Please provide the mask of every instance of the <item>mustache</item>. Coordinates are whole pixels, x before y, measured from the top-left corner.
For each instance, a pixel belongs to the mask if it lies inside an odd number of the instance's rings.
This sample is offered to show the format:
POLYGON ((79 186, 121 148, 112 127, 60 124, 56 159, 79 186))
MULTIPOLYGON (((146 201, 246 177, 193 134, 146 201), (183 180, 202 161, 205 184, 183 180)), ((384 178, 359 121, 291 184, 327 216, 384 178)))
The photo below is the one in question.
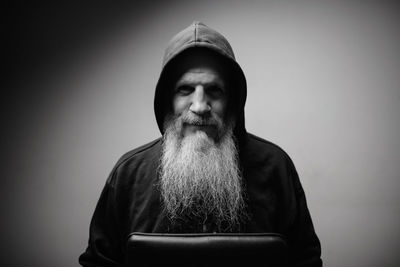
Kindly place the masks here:
POLYGON ((213 116, 207 117, 203 117, 196 115, 192 113, 185 113, 180 116, 180 119, 182 123, 195 125, 202 126, 216 126, 221 125, 223 124, 221 120, 219 118, 211 117, 213 116))

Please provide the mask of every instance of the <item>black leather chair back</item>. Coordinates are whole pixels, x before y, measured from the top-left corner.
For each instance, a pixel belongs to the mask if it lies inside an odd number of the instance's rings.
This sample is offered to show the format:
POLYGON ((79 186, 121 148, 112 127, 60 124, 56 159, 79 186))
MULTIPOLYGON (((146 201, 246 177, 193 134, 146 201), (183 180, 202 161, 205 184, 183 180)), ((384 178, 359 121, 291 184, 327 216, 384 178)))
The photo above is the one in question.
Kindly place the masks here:
POLYGON ((143 233, 133 233, 128 237, 127 248, 127 266, 212 266, 250 266, 283 267, 288 265, 288 249, 286 241, 281 235, 268 233, 252 234, 165 234, 143 233))

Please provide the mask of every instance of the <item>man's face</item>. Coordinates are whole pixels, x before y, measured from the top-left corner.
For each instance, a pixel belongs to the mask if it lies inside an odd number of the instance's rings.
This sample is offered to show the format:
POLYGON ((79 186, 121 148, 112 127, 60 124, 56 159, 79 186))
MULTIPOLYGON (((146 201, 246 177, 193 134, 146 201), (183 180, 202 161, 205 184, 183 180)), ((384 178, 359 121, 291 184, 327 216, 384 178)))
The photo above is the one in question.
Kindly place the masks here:
POLYGON ((172 109, 174 117, 182 117, 182 123, 181 136, 184 137, 195 133, 198 131, 203 131, 216 142, 220 138, 222 125, 227 116, 227 103, 228 99, 227 92, 226 83, 221 74, 210 64, 189 68, 177 81, 173 89, 172 109))

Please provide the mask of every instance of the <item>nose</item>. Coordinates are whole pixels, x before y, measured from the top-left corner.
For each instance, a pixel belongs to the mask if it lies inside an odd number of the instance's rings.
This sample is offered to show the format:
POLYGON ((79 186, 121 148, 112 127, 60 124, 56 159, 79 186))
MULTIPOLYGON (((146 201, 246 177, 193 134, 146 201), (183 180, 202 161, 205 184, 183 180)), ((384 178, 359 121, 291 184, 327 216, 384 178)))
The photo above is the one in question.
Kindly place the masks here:
POLYGON ((198 115, 203 115, 210 112, 211 111, 211 107, 204 90, 204 87, 201 85, 195 86, 195 90, 192 96, 192 99, 190 107, 190 111, 198 115))

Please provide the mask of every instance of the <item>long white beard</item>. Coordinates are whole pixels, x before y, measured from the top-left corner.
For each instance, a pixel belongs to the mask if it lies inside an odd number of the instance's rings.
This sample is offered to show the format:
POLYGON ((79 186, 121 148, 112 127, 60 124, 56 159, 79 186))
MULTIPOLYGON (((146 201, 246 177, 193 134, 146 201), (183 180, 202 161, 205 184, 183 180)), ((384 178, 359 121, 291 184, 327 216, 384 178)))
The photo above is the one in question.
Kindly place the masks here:
POLYGON ((244 214, 245 206, 243 196, 241 173, 239 169, 237 152, 231 128, 227 131, 217 144, 204 132, 199 131, 182 138, 177 123, 171 123, 165 132, 160 169, 160 182, 161 194, 165 210, 172 222, 183 221, 187 223, 194 220, 206 222, 211 219, 216 231, 233 231, 237 229, 244 214))

